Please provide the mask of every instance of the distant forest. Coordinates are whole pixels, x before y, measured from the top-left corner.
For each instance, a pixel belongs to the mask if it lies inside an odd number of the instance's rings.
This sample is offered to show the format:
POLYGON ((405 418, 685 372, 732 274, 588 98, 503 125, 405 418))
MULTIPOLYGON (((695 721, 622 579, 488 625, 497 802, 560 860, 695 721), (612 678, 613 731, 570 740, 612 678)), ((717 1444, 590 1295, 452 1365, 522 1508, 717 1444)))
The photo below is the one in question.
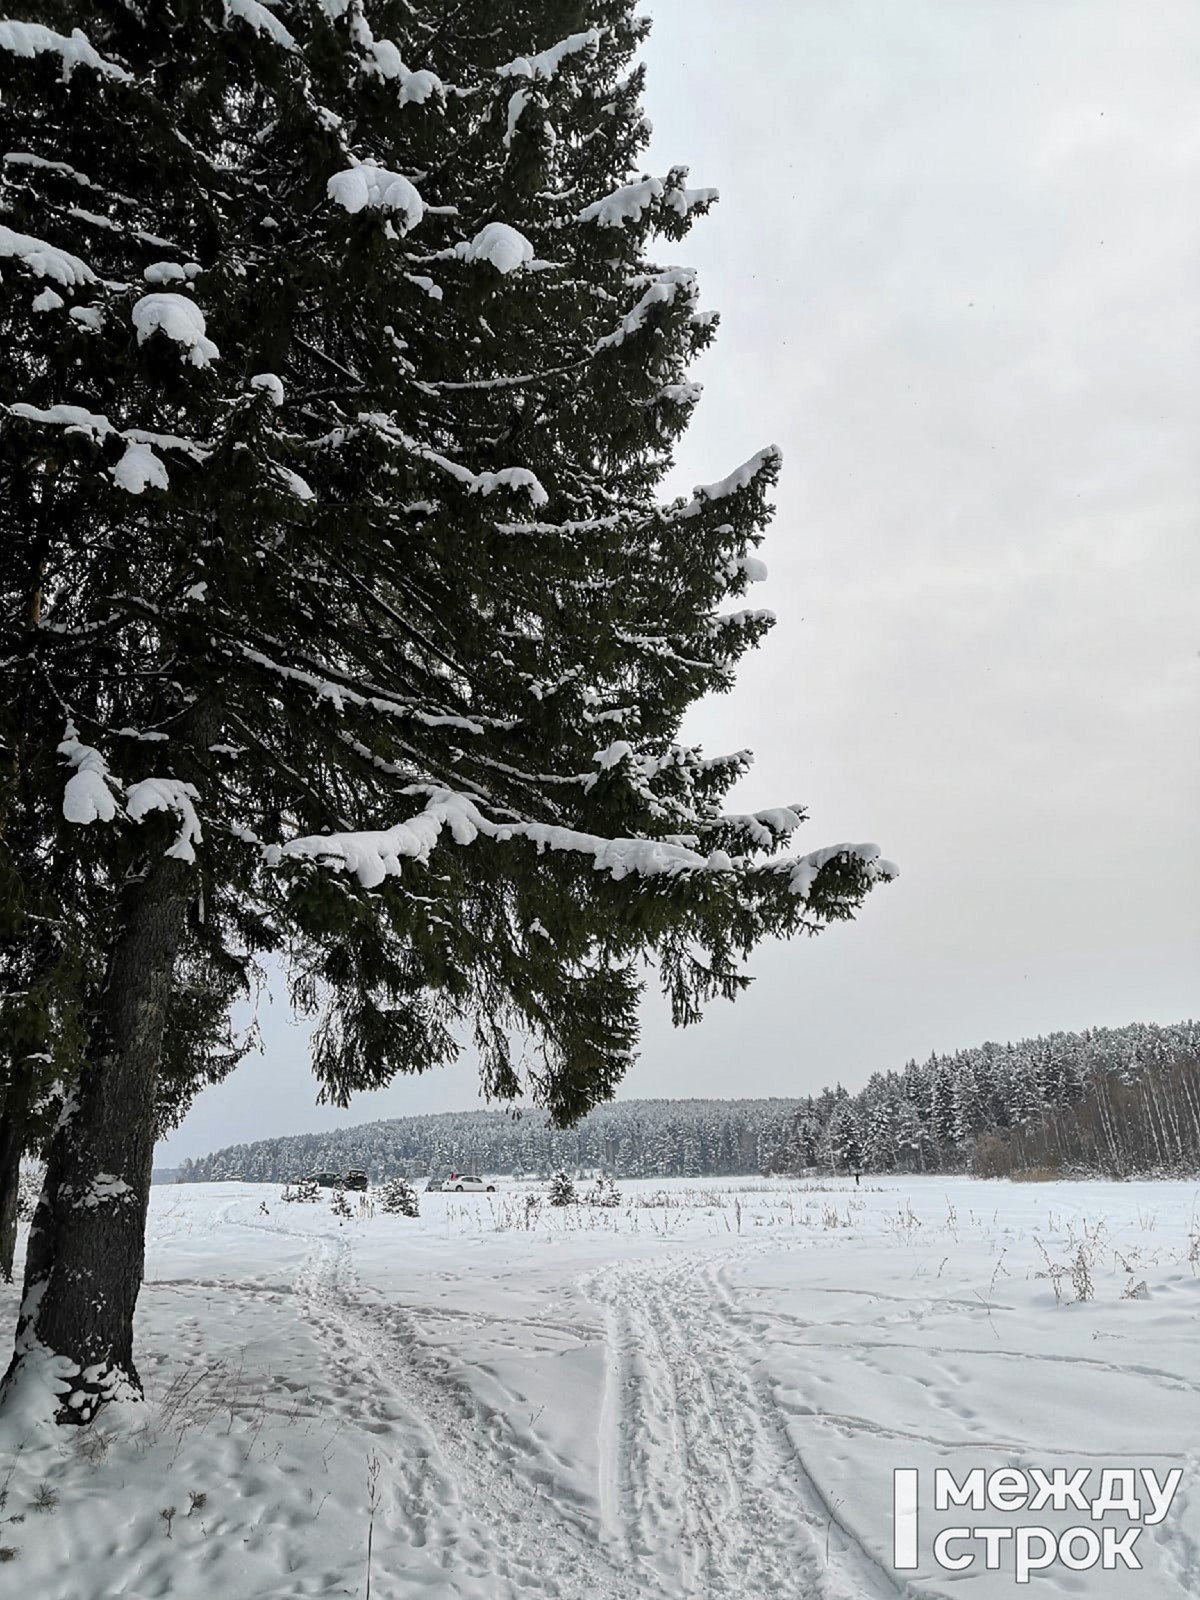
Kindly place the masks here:
POLYGON ((787 1141, 772 1161, 777 1170, 862 1170, 879 1173, 970 1172, 992 1177, 1039 1170, 1066 1175, 1192 1174, 1200 1170, 1200 1024, 1190 1021, 1168 1026, 1142 1025, 1054 1034, 1008 1045, 992 1043, 873 1076, 855 1096, 839 1086, 798 1106, 787 1141))
POLYGON ((455 1171, 547 1175, 561 1168, 571 1171, 603 1171, 619 1177, 732 1175, 763 1172, 787 1142, 798 1100, 637 1100, 602 1104, 568 1131, 552 1127, 543 1112, 476 1111, 400 1118, 343 1129, 230 1146, 204 1158, 183 1163, 177 1181, 211 1181, 234 1173, 249 1181, 284 1181, 320 1170, 345 1171, 357 1166, 374 1181, 397 1174, 411 1177, 455 1171))
POLYGON ((571 1130, 555 1129, 539 1112, 485 1111, 393 1119, 346 1129, 234 1145, 181 1165, 178 1182, 210 1181, 235 1174, 247 1180, 283 1182, 317 1170, 363 1169, 371 1179, 468 1171, 544 1175, 560 1168, 635 1177, 866 1171, 875 1173, 974 1172, 984 1177, 1033 1172, 1115 1176, 1200 1172, 1200 1024, 1190 1021, 1168 1026, 1140 1024, 982 1046, 874 1075, 857 1095, 838 1085, 815 1097, 761 1100, 648 1100, 616 1102, 599 1107, 571 1130))

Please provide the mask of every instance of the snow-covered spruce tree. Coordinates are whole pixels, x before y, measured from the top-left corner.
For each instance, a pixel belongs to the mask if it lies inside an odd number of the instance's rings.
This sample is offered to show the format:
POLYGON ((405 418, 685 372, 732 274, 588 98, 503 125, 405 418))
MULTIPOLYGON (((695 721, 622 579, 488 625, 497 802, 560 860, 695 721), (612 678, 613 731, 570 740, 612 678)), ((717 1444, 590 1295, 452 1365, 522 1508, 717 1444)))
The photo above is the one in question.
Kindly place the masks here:
POLYGON ((383 1212, 403 1215, 412 1218, 419 1217, 419 1198, 411 1183, 403 1177, 395 1177, 385 1181, 380 1187, 377 1196, 377 1203, 383 1212))
POLYGON ((745 752, 714 760, 677 741, 682 714, 704 693, 721 691, 771 618, 742 606, 779 461, 770 449, 691 498, 660 505, 654 492, 698 394, 685 369, 714 334, 691 272, 652 259, 654 240, 678 241, 713 196, 687 188, 683 169, 645 178, 634 0, 467 0, 451 9, 417 0, 151 0, 45 1, 2 23, 0 486, 3 696, 14 840, 35 840, 81 953, 81 1037, 34 1222, 10 1389, 41 1375, 64 1422, 139 1388, 131 1346, 153 1146, 172 1031, 220 1054, 219 999, 265 950, 285 953, 297 1005, 319 1015, 313 1066, 328 1099, 448 1060, 467 1026, 490 1097, 529 1095, 564 1125, 613 1092, 634 1050, 641 957, 654 958, 679 1024, 746 983, 739 965, 758 940, 849 918, 886 868, 874 847, 838 845, 796 861, 778 854, 802 818, 797 807, 727 816, 722 798, 749 763, 745 752), (542 1065, 522 1082, 509 1043, 521 1031, 536 1040, 542 1065))
POLYGON ((563 1207, 578 1204, 578 1195, 573 1180, 565 1170, 559 1170, 551 1176, 548 1198, 550 1206, 563 1207))

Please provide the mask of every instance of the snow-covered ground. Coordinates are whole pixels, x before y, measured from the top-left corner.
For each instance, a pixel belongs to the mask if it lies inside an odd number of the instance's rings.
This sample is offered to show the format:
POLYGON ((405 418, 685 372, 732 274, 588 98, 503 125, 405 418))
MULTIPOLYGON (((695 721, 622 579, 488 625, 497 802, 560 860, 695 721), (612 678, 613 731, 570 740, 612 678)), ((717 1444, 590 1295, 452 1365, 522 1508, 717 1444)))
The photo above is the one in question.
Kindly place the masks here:
MULTIPOLYGON (((997 1545, 999 1569, 942 1570, 931 1554, 941 1526, 1087 1526, 1089 1511, 933 1510, 932 1469, 1090 1470, 1089 1495, 1105 1470, 1184 1471, 1168 1513, 1135 1541, 1141 1571, 1048 1567, 1032 1576, 1044 1591, 1117 1600, 1165 1600, 1200 1593, 1200 1202, 1193 1184, 1020 1184, 868 1178, 804 1183, 747 1179, 625 1183, 619 1210, 526 1208, 538 1190, 501 1179, 496 1195, 423 1195, 420 1221, 374 1214, 338 1224, 328 1207, 281 1204, 277 1187, 231 1184, 155 1189, 138 1339, 148 1404, 110 1413, 95 1429, 20 1442, 0 1426, 0 1547, 15 1552, 0 1570, 0 1592, 52 1600, 285 1600, 366 1593, 368 1537, 375 1600, 678 1600, 878 1600, 889 1595, 994 1597, 1016 1593, 1011 1540, 997 1545), (919 1570, 894 1571, 892 1485, 895 1468, 920 1469, 919 1570)), ((1 1291, 0 1314, 12 1321, 16 1292, 1 1291)), ((1090 1524, 1129 1530, 1125 1512, 1090 1524)))

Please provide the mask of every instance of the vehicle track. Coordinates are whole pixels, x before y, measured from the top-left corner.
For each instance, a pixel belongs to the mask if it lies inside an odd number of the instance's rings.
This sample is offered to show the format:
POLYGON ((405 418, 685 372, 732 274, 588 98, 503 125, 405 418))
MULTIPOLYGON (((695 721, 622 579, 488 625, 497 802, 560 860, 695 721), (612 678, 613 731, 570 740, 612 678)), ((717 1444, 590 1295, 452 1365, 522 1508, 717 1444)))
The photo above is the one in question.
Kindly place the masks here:
POLYGON ((898 1594, 918 1598, 920 1591, 898 1580, 869 1553, 835 1505, 829 1502, 792 1438, 723 1276, 723 1267, 755 1247, 739 1247, 737 1251, 677 1258, 669 1264, 618 1264, 588 1276, 583 1286, 607 1312, 610 1385, 601 1453, 613 1461, 611 1508, 621 1526, 613 1532, 636 1551, 659 1551, 664 1582, 696 1600, 894 1600, 898 1594))
POLYGON ((521 1445, 504 1413, 486 1407, 422 1338, 410 1310, 359 1285, 349 1234, 315 1234, 230 1216, 231 1224, 302 1238, 310 1247, 293 1284, 297 1305, 325 1354, 336 1395, 354 1407, 383 1463, 387 1539, 451 1570, 485 1580, 496 1600, 888 1600, 920 1600, 922 1591, 897 1581, 856 1536, 837 1504, 830 1504, 793 1439, 763 1370, 748 1313, 741 1312, 725 1278, 727 1267, 766 1246, 747 1246, 644 1263, 616 1262, 580 1279, 580 1287, 602 1311, 607 1379, 600 1422, 598 1519, 521 1445))
MULTIPOLYGON (((294 1280, 297 1305, 325 1354, 336 1393, 359 1403, 361 1420, 380 1459, 386 1538, 376 1545, 385 1564, 389 1542, 398 1553, 406 1546, 444 1569, 482 1581, 497 1600, 599 1600, 659 1600, 662 1590, 635 1553, 607 1548, 596 1525, 567 1495, 558 1494, 551 1474, 529 1468, 502 1415, 485 1410, 420 1338, 405 1307, 372 1299, 357 1281, 349 1236, 298 1234, 312 1245, 294 1280)), ((236 1218, 241 1227, 262 1225, 236 1218)), ((291 1232, 277 1225, 267 1231, 291 1232)))

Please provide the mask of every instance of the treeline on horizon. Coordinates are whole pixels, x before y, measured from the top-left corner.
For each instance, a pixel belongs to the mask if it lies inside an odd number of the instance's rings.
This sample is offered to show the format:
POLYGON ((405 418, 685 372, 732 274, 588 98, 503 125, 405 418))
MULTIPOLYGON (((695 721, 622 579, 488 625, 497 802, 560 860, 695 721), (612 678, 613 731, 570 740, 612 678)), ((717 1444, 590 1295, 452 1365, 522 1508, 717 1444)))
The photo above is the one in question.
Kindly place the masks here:
POLYGON ((230 1146, 179 1166, 177 1182, 214 1181, 235 1173, 247 1181, 285 1182, 316 1171, 362 1169, 373 1182, 392 1176, 416 1177, 458 1170, 547 1176, 557 1170, 600 1171, 623 1178, 754 1174, 764 1172, 788 1139, 797 1099, 634 1100, 602 1104, 570 1129, 555 1128, 543 1112, 480 1111, 424 1115, 230 1146))
POLYGON ((1133 1024, 1121 1028, 1059 1033, 1003 1045, 992 1043, 875 1075, 853 1096, 840 1085, 798 1106, 787 1142, 774 1158, 775 1169, 794 1173, 814 1169, 884 1173, 972 1173, 987 1177, 1034 1173, 1067 1176, 1191 1175, 1200 1170, 1200 1024, 1190 1021, 1171 1025, 1133 1024))
POLYGON ((813 1098, 749 1100, 634 1100, 601 1105, 572 1129, 555 1129, 542 1113, 489 1111, 431 1114, 229 1146, 180 1165, 177 1182, 211 1182, 235 1174, 249 1181, 285 1182, 313 1171, 363 1169, 372 1180, 470 1170, 544 1176, 556 1170, 601 1171, 623 1178, 825 1172, 1020 1174, 1035 1171, 1073 1175, 1185 1174, 1200 1171, 1200 1023, 1140 1024, 981 1046, 874 1075, 857 1095, 838 1085, 813 1098))

